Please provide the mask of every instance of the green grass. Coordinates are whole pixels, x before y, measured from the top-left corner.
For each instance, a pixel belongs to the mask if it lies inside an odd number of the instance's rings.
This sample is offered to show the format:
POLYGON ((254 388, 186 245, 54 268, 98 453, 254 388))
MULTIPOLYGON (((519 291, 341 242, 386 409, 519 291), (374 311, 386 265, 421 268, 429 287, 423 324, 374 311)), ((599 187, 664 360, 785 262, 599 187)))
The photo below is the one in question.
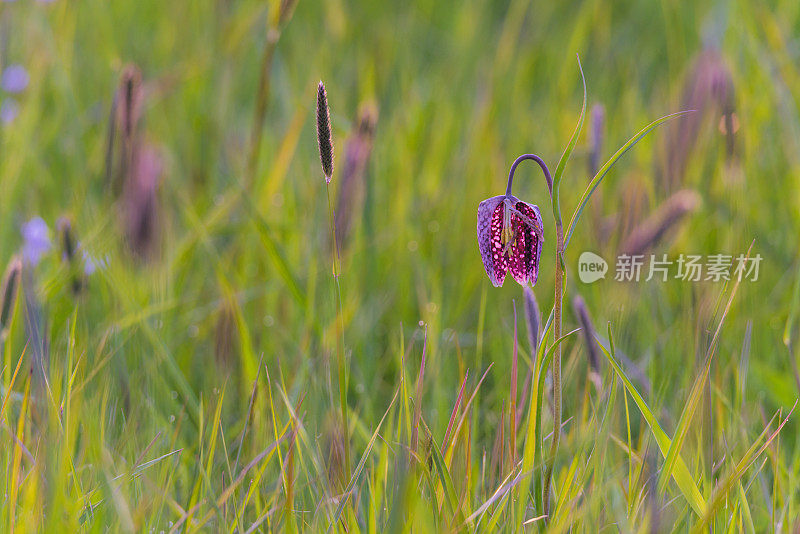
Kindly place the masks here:
POLYGON ((792 409, 800 394, 797 366, 800 299, 800 43, 800 6, 795 2, 634 2, 418 1, 410 3, 300 0, 292 16, 285 18, 264 79, 260 76, 271 28, 278 28, 281 1, 227 0, 212 2, 18 0, 0 5, 0 67, 19 62, 31 75, 13 122, 0 126, 0 271, 22 248, 21 224, 38 215, 49 224, 55 246, 35 268, 27 267, 0 334, 0 531, 458 532, 525 531, 792 531, 800 526, 800 425, 792 409), (656 126, 594 182, 588 169, 594 104, 605 106, 606 125, 600 165, 653 120, 688 109, 683 94, 698 56, 711 45, 717 48, 729 69, 737 128, 731 156, 717 106, 700 109, 684 173, 672 189, 696 190, 703 204, 673 227, 651 251, 656 254, 747 254, 763 257, 757 282, 615 282, 614 259, 628 235, 666 200, 667 146, 686 116, 656 126), (509 277, 501 290, 492 287, 482 268, 474 230, 478 202, 504 191, 509 165, 520 153, 538 153, 554 172, 580 117, 583 89, 574 54, 579 53, 587 88, 586 117, 559 182, 566 241, 563 327, 553 325, 556 236, 548 193, 534 164, 517 169, 513 194, 542 208, 546 236, 535 293, 543 314, 539 348, 527 343, 522 289, 509 277), (109 114, 121 74, 127 64, 138 64, 144 81, 140 139, 155 150, 161 162, 155 256, 139 259, 125 242, 125 193, 105 183, 109 114), (379 110, 372 150, 340 263, 341 309, 335 297, 327 191, 319 162, 314 119, 318 80, 327 85, 336 157, 330 200, 335 208, 360 106, 372 102, 379 110), (553 471, 550 518, 543 518, 543 484, 553 428, 548 367, 561 348, 563 424, 553 471), (65 263, 55 229, 61 216, 70 218, 75 239, 105 265, 89 276, 79 295, 71 290, 79 267, 65 263), (594 378, 571 304, 576 293, 585 298, 604 357, 594 378), (577 279, 577 257, 587 249, 609 260, 607 279, 585 285, 577 279), (343 322, 348 430, 344 433, 337 351, 343 322), (251 147, 260 101, 265 105, 260 142, 251 147), (510 399, 513 351, 518 355, 517 400, 510 399))

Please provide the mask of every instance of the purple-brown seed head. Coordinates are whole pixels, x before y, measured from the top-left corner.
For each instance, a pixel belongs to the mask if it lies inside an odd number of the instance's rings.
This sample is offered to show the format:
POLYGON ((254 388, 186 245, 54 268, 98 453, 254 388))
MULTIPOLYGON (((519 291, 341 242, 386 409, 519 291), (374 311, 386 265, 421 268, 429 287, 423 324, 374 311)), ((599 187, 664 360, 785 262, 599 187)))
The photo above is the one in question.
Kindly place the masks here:
POLYGON ((331 134, 330 116, 328 107, 326 91, 323 83, 321 80, 318 86, 317 101, 317 135, 321 162, 326 181, 326 183, 330 183, 333 172, 333 146, 331 134))

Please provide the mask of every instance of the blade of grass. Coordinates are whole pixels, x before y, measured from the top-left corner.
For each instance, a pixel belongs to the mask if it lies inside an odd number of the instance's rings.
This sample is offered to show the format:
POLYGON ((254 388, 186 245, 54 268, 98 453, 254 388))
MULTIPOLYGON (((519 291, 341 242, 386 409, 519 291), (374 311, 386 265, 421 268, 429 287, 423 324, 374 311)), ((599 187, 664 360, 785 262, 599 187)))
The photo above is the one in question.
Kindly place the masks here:
POLYGON ((511 451, 511 461, 512 465, 516 465, 517 431, 516 423, 517 401, 517 383, 518 367, 517 369, 518 352, 517 315, 515 302, 512 300, 514 312, 514 330, 512 356, 512 362, 509 409, 509 443, 511 451))
MULTIPOLYGON (((254 379, 245 420, 239 441, 239 443, 232 473, 235 478, 237 471, 242 449, 244 445, 244 441, 247 431, 249 422, 253 416, 254 402, 257 390, 258 383, 260 375, 260 371, 263 360, 263 353, 260 354, 258 366, 255 379, 254 379)), ((277 435, 274 435, 275 439, 277 439, 277 435)))
POLYGON ((9 385, 6 390, 6 394, 3 400, 2 406, 0 408, 0 423, 3 423, 5 420, 5 414, 8 401, 12 396, 13 387, 15 383, 17 375, 21 366, 25 353, 27 349, 27 344, 21 354, 16 366, 9 385))
MULTIPOLYGON (((545 347, 552 323, 548 320, 538 348, 536 360, 538 364, 534 371, 533 386, 530 393, 530 405, 525 443, 523 448, 522 467, 522 472, 533 474, 537 449, 541 452, 541 446, 537 447, 541 442, 541 417, 544 383, 547 369, 552 358, 556 347, 567 338, 579 330, 573 330, 554 342, 545 353, 545 347)), ((526 476, 520 485, 520 493, 517 501, 517 517, 522 517, 527 500, 527 496, 530 486, 530 476, 526 476)))
POLYGON ((416 387, 415 402, 415 409, 414 416, 411 439, 411 448, 412 452, 416 452, 418 443, 419 427, 421 414, 422 396, 423 382, 424 378, 425 362, 427 343, 427 328, 424 335, 424 340, 422 352, 421 361, 416 387))
MULTIPOLYGON (((283 428, 281 437, 273 442, 270 446, 246 466, 241 471, 234 482, 225 490, 218 500, 218 506, 221 506, 229 498, 244 479, 249 470, 257 464, 260 460, 266 456, 266 460, 264 464, 254 477, 251 483, 239 509, 239 515, 243 514, 250 500, 257 490, 271 458, 275 451, 279 451, 277 455, 283 462, 280 452, 279 446, 281 442, 288 438, 291 432, 291 425, 287 422, 283 428)), ((281 476, 281 483, 285 479, 281 476)), ((237 522, 241 520, 240 516, 237 520, 237 522)))
MULTIPOLYGON (((210 441, 207 449, 201 445, 200 452, 200 457, 202 460, 203 454, 207 454, 206 466, 203 466, 201 461, 197 463, 198 474, 187 509, 195 509, 195 504, 199 503, 201 489, 203 481, 208 481, 208 474, 211 470, 213 465, 213 460, 216 447, 218 432, 221 419, 222 400, 224 396, 224 389, 222 394, 221 394, 214 412, 211 428, 210 441)), ((202 420, 202 412, 201 415, 201 431, 198 436, 202 444, 204 423, 202 420)), ((190 524, 194 515, 190 513, 187 519, 188 523, 190 524)), ((219 513, 219 507, 214 506, 214 513, 219 513)), ((210 488, 207 483, 205 487, 210 492, 210 488)))
POLYGON ((788 421, 797 406, 798 401, 795 401, 794 405, 775 431, 767 437, 769 432, 769 428, 776 417, 779 417, 780 411, 772 419, 763 431, 743 456, 732 473, 718 484, 711 498, 711 501, 704 514, 701 515, 701 519, 694 527, 692 532, 696 533, 703 532, 706 526, 713 517, 717 510, 724 502, 733 486, 741 477, 745 472, 767 448, 770 444, 778 435, 788 421), (763 444, 759 448, 759 444, 766 438, 763 444))
POLYGON ((579 56, 576 54, 578 66, 581 77, 583 90, 582 105, 578 121, 562 154, 558 162, 553 176, 552 195, 553 196, 552 203, 553 212, 558 225, 561 225, 561 218, 559 198, 559 187, 567 164, 573 151, 584 122, 587 100, 586 80, 581 65, 579 56))
POLYGON ((14 449, 10 477, 11 488, 8 504, 10 532, 14 531, 16 516, 17 500, 21 483, 20 473, 20 469, 24 437, 25 422, 27 415, 30 396, 31 373, 29 373, 22 406, 20 411, 15 438, 16 443, 14 449))
POLYGON ((449 446, 449 438, 458 410, 463 399, 465 386, 468 378, 469 369, 467 369, 455 403, 453 407, 446 431, 443 440, 444 453, 446 453, 449 446))
MULTIPOLYGON (((216 500, 216 507, 220 509, 245 479, 250 470, 263 460, 265 461, 250 487, 250 492, 255 492, 262 476, 267 467, 272 456, 280 442, 287 438, 290 432, 288 427, 279 441, 274 442, 253 459, 252 461, 243 468, 239 475, 222 493, 216 500)), ((177 532, 180 528, 198 509, 202 503, 199 503, 187 511, 173 526, 170 532, 177 532)), ((199 524, 201 525, 210 520, 214 513, 212 510, 199 524)))
POLYGON ((671 113, 652 122, 646 126, 624 144, 600 169, 585 190, 571 219, 567 229, 564 245, 564 249, 566 249, 580 217, 589 199, 602 180, 618 160, 629 150, 642 139, 645 135, 658 126, 672 119, 685 114, 693 112, 693 110, 671 113))
POLYGON ((445 501, 454 524, 462 524, 464 521, 464 515, 458 504, 458 499, 454 487, 451 474, 446 465, 438 445, 437 445, 433 436, 425 425, 426 433, 431 442, 432 457, 436 468, 436 472, 440 483, 445 491, 445 501))
POLYGON ((627 436, 627 447, 626 451, 628 458, 628 488, 626 493, 628 517, 632 516, 635 499, 633 499, 633 473, 634 469, 633 462, 633 453, 631 437, 630 414, 629 410, 628 395, 627 391, 623 389, 625 412, 625 417, 627 436))
MULTIPOLYGON (((741 280, 737 280, 734 285, 717 327, 707 350, 705 361, 701 373, 697 376, 689 396, 686 401, 683 409, 665 460, 658 479, 657 490, 659 494, 664 493, 667 484, 675 466, 675 462, 685 440, 697 406, 703 394, 705 385, 709 374, 713 357, 715 353, 722 327, 729 312, 741 280)), ((752 247, 752 243, 745 257, 749 258, 752 247)))
POLYGON ((253 204, 252 199, 246 194, 242 196, 245 200, 244 204, 248 209, 248 211, 261 240, 262 244, 278 273, 283 280, 301 310, 306 308, 307 299, 301 288, 290 267, 285 254, 279 243, 273 235, 272 230, 253 204))
POLYGON ((553 175, 553 189, 556 190, 562 178, 567 163, 575 146, 585 118, 587 95, 586 83, 581 64, 579 54, 576 55, 579 71, 581 75, 582 85, 583 89, 582 106, 578 121, 572 133, 568 143, 558 162, 553 175))
POLYGON ((374 431, 360 460, 358 465, 353 473, 351 478, 338 505, 333 518, 326 531, 330 532, 338 522, 349 498, 365 466, 367 460, 371 452, 383 423, 391 410, 401 389, 398 387, 386 411, 374 431))
MULTIPOLYGON (((510 480, 513 475, 513 472, 506 477, 496 491, 479 507, 465 520, 465 524, 471 522, 476 518, 482 515, 498 500, 507 496, 509 491, 510 491, 524 478, 526 478, 527 473, 521 472, 511 481, 510 480)), ((479 524, 481 520, 479 518, 478 523, 479 524)))
MULTIPOLYGON (((470 407, 477 395, 484 380, 495 363, 493 361, 487 368, 476 386, 470 398, 465 405, 458 423, 451 439, 451 444, 459 434, 463 424, 470 410, 470 407)), ((451 461, 454 448, 452 446, 446 447, 445 454, 445 458, 449 466, 451 461)))
POLYGON ((567 504, 569 495, 576 481, 576 473, 579 465, 583 460, 582 455, 575 455, 571 463, 566 475, 563 487, 560 488, 558 499, 552 516, 557 519, 563 517, 562 511, 567 504))
MULTIPOLYGON (((614 356, 614 348, 610 325, 608 329, 610 352, 598 341, 598 345, 614 370, 623 382, 651 430, 662 455, 666 456, 672 441, 663 430, 654 414, 616 360, 614 356)), ((672 475, 682 494, 696 514, 702 517, 706 510, 707 506, 688 469, 680 455, 676 455, 675 466, 672 475)))

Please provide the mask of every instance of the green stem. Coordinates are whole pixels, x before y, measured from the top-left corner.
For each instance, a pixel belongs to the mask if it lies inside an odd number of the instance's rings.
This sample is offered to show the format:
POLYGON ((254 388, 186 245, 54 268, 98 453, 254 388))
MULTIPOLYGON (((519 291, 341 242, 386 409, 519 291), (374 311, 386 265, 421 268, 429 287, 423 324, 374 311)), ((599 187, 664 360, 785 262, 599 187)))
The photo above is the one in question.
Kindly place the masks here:
MULTIPOLYGON (((562 418, 561 354, 561 347, 558 343, 552 365, 553 387, 553 434, 549 457, 546 468, 543 492, 543 506, 546 517, 545 521, 549 523, 550 505, 550 490, 555 461, 560 441, 562 418)), ((558 340, 561 336, 562 318, 562 308, 564 273, 563 257, 564 239, 563 226, 558 219, 556 228, 557 236, 555 282, 554 323, 554 339, 558 340)), ((557 191, 554 191, 554 212, 561 216, 557 206, 558 198, 557 191)))
POLYGON ((345 467, 342 471, 343 481, 343 486, 347 484, 349 470, 351 466, 350 457, 349 434, 347 399, 347 367, 344 344, 344 324, 343 309, 337 262, 339 256, 336 235, 334 214, 332 208, 330 193, 330 186, 326 184, 326 189, 333 247, 333 272, 335 299, 337 303, 337 354, 338 380, 342 422, 342 432, 343 438, 345 467))

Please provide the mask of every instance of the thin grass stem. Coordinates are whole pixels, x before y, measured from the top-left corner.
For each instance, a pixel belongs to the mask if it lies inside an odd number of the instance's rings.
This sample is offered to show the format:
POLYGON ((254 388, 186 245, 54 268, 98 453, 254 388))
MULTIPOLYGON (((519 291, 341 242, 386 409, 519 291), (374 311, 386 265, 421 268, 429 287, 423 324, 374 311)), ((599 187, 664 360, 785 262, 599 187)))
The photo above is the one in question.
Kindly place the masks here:
MULTIPOLYGON (((345 353, 344 334, 344 323, 343 308, 339 275, 339 255, 338 246, 335 244, 332 258, 335 300, 337 304, 336 312, 337 338, 337 354, 338 382, 340 398, 345 465, 344 473, 348 473, 351 465, 350 459, 349 430, 347 400, 347 365, 345 353)), ((330 193, 330 186, 326 183, 326 190, 331 231, 332 243, 336 244, 336 231, 330 193)))

